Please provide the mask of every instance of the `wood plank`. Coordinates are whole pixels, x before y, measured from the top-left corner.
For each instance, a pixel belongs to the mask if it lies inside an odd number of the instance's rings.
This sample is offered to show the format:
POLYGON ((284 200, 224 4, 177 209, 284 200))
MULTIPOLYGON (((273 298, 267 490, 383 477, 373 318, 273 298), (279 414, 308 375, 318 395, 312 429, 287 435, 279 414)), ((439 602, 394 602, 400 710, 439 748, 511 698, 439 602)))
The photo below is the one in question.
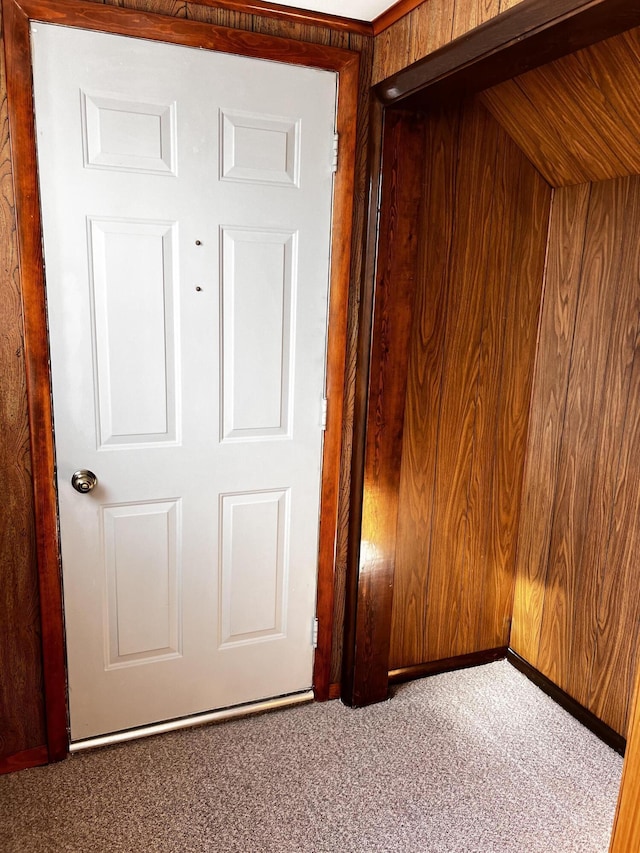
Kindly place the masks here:
POLYGON ((484 102, 537 168, 553 186, 564 186, 582 182, 603 180, 640 173, 640 43, 637 29, 635 35, 623 34, 534 70, 489 90, 482 95, 484 102))
MULTIPOLYGON (((505 132, 496 123, 495 148, 498 153, 490 178, 492 185, 492 202, 490 219, 487 224, 487 238, 479 248, 480 262, 484 270, 482 324, 479 344, 472 457, 467 504, 468 535, 464 558, 460 600, 461 627, 465 628, 465 638, 459 653, 463 654, 507 644, 509 623, 502 625, 503 641, 484 646, 484 635, 493 615, 494 591, 500 600, 505 594, 510 599, 512 579, 502 572, 505 566, 492 564, 488 560, 488 547, 496 521, 500 527, 501 519, 495 517, 495 501, 500 499, 501 483, 495 481, 497 455, 501 444, 499 410, 503 383, 518 382, 520 377, 504 376, 502 366, 507 325, 516 319, 508 314, 509 295, 516 286, 516 271, 511 269, 512 247, 516 225, 518 185, 525 158, 505 132), (495 582, 505 583, 505 592, 496 588, 495 582)), ((485 113, 484 107, 478 104, 477 109, 485 113)), ((504 519, 508 526, 512 519, 504 519)))
POLYGON ((237 11, 232 11, 198 3, 186 2, 186 19, 222 26, 245 30, 253 30, 253 17, 251 14, 237 11))
POLYGON ((486 545, 484 549, 480 611, 482 615, 478 638, 478 648, 491 648, 509 643, 515 581, 517 536, 519 524, 531 396, 551 203, 551 189, 518 151, 520 158, 519 182, 511 187, 511 200, 515 207, 497 227, 513 230, 510 264, 506 266, 510 277, 503 284, 508 296, 501 368, 501 390, 497 406, 495 448, 489 470, 486 545))
POLYGON ((404 417, 409 333, 411 326, 415 287, 419 213, 423 180, 421 166, 425 140, 422 120, 399 112, 386 115, 384 132, 382 200, 373 325, 369 378, 360 553, 355 614, 353 679, 344 698, 349 704, 364 705, 386 698, 388 689, 388 669, 400 460, 404 417))
POLYGON ((409 64, 411 53, 410 47, 411 43, 411 16, 406 15, 374 38, 374 56, 372 74, 372 83, 382 80, 404 68, 409 64))
POLYGON ((629 728, 629 733, 620 790, 609 853, 627 853, 640 849, 640 810, 637 805, 640 800, 640 671, 635 680, 635 693, 630 713, 629 728))
POLYGON ((565 411, 569 370, 578 300, 590 189, 590 184, 555 191, 553 199, 544 292, 539 334, 540 344, 537 356, 534 378, 516 562, 516 580, 511 645, 514 651, 537 668, 549 549, 552 530, 552 511, 556 485, 565 411))
POLYGON ((426 132, 426 174, 418 264, 419 274, 410 340, 405 421, 400 484, 391 644, 389 668, 395 669, 420 663, 426 660, 425 629, 428 607, 428 578, 433 517, 433 492, 439 429, 439 403, 442 393, 442 364, 445 347, 446 308, 450 258, 455 222, 456 175, 458 160, 459 108, 429 116, 426 132))
POLYGON ((588 172, 566 147, 563 137, 563 127, 558 127, 555 114, 552 121, 547 120, 543 125, 537 121, 537 105, 521 87, 519 78, 505 82, 484 92, 480 97, 482 101, 551 186, 556 187, 589 182, 588 172))
POLYGON ((546 589, 537 668, 565 691, 568 687, 573 655, 573 604, 580 591, 584 545, 590 522, 588 511, 598 444, 597 439, 602 399, 606 391, 607 367, 612 319, 616 313, 619 288, 612 286, 620 274, 619 230, 625 220, 629 178, 592 185, 585 238, 580 293, 574 335, 556 487, 553 503, 552 527, 546 578, 546 589))
POLYGON ((500 0, 458 0, 455 4, 452 35, 453 39, 457 38, 467 33, 500 13, 500 0))
POLYGON ((627 298, 620 316, 616 316, 617 334, 611 341, 611 359, 619 363, 618 370, 624 377, 631 368, 631 382, 627 397, 628 404, 623 416, 606 404, 606 419, 610 422, 609 433, 620 449, 610 525, 610 535, 604 571, 600 573, 596 618, 595 654, 593 654, 588 697, 594 711, 619 732, 626 734, 631 690, 637 663, 638 623, 640 619, 640 600, 637 567, 637 555, 640 544, 640 475, 636 464, 640 447, 640 248, 637 237, 640 226, 640 178, 632 178, 620 240, 622 257, 619 274, 609 285, 627 298), (628 363, 629 348, 634 349, 632 367, 628 363))
MULTIPOLYGON (((576 61, 570 57, 544 66, 518 78, 518 84, 533 106, 536 116, 530 115, 529 132, 541 138, 548 127, 555 127, 572 163, 579 167, 565 176, 561 186, 583 182, 583 175, 590 181, 601 181, 629 174, 629 165, 618 156, 618 144, 611 145, 608 138, 617 135, 622 139, 624 135, 608 113, 605 102, 600 92, 576 61), (611 124, 615 124, 609 133, 603 133, 611 124)), ((631 163, 633 159, 630 154, 627 158, 631 163)))
POLYGON ((494 193, 493 177, 496 163, 500 128, 484 109, 472 106, 466 109, 462 117, 459 147, 459 163, 456 193, 456 227, 453 244, 447 310, 446 349, 444 358, 437 468, 435 478, 433 536, 431 552, 429 598, 430 609, 427 627, 428 659, 435 660, 474 651, 463 613, 466 557, 470 538, 474 535, 469 519, 469 492, 473 458, 480 348, 487 271, 485 253, 492 240, 491 221, 494 193))
MULTIPOLYGON (((634 479, 629 469, 630 460, 623 457, 623 453, 629 453, 628 441, 636 413, 634 400, 629 394, 639 329, 640 296, 636 274, 637 262, 631 249, 637 238, 639 208, 638 179, 631 179, 623 220, 614 231, 613 217, 605 222, 614 232, 613 237, 620 246, 620 270, 601 286, 615 290, 616 299, 608 345, 606 374, 601 388, 595 391, 597 413, 591 428, 597 444, 587 518, 588 522, 568 626, 572 641, 568 671, 567 691, 583 704, 591 703, 590 684, 598 632, 598 603, 606 572, 617 571, 617 566, 609 565, 607 557, 611 543, 615 505, 621 487, 628 491, 634 479), (624 461, 624 476, 620 482, 620 466, 624 461)), ((630 644, 633 633, 630 624, 623 634, 630 644)), ((621 707, 626 706, 627 695, 619 697, 621 707)), ((619 682, 617 678, 611 686, 614 693, 619 682)))
POLYGON ((453 36, 453 15, 455 6, 452 0, 431 0, 427 3, 423 3, 411 13, 411 33, 409 63, 412 63, 450 42, 453 36))

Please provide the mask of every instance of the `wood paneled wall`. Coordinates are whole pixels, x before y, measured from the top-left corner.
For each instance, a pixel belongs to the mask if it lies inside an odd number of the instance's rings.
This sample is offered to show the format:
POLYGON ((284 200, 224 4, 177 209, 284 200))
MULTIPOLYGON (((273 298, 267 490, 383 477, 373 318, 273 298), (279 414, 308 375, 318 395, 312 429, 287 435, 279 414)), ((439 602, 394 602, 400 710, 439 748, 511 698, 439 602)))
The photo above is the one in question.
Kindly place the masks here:
POLYGON ((640 27, 627 32, 560 59, 494 87, 482 95, 484 103, 552 186, 567 186, 640 173, 640 27))
POLYGON ((518 552, 512 647, 546 676, 622 735, 626 735, 631 686, 634 674, 640 615, 640 588, 637 558, 640 539, 640 246, 640 177, 628 177, 556 190, 551 221, 548 262, 533 395, 518 552))
POLYGON ((504 646, 508 644, 513 593, 516 536, 551 190, 506 133, 479 103, 470 102, 428 117, 425 156, 424 230, 420 237, 419 275, 410 348, 399 502, 390 664, 395 669, 504 646))
MULTIPOLYGON (((36 563, 34 550, 33 501, 31 484, 26 405, 25 375, 22 354, 21 301, 18 282, 14 208, 6 108, 6 90, 3 64, 0 80, 0 145, 1 159, 0 196, 2 277, 0 281, 0 308, 2 319, 0 339, 0 480, 3 486, 3 509, 0 518, 0 771, 7 756, 28 752, 45 743, 36 563)), ((110 5, 150 12, 359 51, 361 55, 360 103, 358 121, 358 153, 349 320, 349 338, 340 513, 340 533, 337 545, 336 603, 332 679, 340 681, 349 495, 349 481, 357 333, 357 312, 365 215, 369 91, 373 42, 369 37, 334 29, 187 3, 182 0, 106 0, 110 5)))
POLYGON ((422 4, 377 36, 375 40, 373 83, 377 83, 473 29, 477 26, 516 5, 523 0, 426 0, 422 4))

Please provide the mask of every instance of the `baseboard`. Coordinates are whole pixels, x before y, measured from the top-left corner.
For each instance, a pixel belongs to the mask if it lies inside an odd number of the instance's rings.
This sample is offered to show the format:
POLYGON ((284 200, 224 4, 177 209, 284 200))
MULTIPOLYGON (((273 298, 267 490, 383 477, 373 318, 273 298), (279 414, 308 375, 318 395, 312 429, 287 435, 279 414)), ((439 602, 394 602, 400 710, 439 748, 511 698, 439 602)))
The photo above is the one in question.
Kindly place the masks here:
POLYGON ((448 658, 392 670, 388 674, 390 684, 395 684, 442 673, 476 666, 504 659, 507 652, 507 646, 492 649, 448 658))
POLYGON ((506 656, 507 660, 545 693, 605 743, 621 755, 624 755, 626 747, 626 739, 605 723, 589 710, 574 699, 545 676, 509 647, 506 656))
POLYGON ((0 775, 26 769, 31 767, 40 766, 48 763, 48 751, 46 746, 40 746, 27 750, 21 751, 5 757, 0 757, 0 775))

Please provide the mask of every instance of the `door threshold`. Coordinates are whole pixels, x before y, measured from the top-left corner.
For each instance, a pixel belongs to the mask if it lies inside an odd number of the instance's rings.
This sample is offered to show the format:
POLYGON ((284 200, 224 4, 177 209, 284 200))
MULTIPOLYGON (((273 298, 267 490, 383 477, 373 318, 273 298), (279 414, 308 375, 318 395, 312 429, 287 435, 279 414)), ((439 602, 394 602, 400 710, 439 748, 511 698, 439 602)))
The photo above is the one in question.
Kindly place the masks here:
POLYGON ((302 692, 199 714, 114 733, 72 742, 69 746, 69 753, 74 753, 183 729, 203 725, 222 722, 310 702, 314 701, 314 693, 311 689, 302 692))

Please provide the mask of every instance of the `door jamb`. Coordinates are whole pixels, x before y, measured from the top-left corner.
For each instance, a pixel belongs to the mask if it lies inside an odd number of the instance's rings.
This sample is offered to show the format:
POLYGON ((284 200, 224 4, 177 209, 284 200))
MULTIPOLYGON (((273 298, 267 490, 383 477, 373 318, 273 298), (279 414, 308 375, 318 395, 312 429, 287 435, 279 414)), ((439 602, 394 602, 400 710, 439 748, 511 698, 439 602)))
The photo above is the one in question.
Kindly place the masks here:
POLYGON ((333 621, 334 583, 342 433, 355 164, 357 99, 360 56, 357 52, 281 38, 75 0, 2 0, 10 133, 16 207, 20 281, 22 294, 29 425, 33 473, 36 540, 41 612, 44 691, 49 762, 65 758, 69 748, 65 646, 62 596, 49 355, 33 103, 29 24, 34 21, 107 32, 334 71, 338 73, 337 129, 340 139, 340 157, 334 183, 326 377, 329 416, 324 438, 320 515, 317 608, 319 626, 313 678, 316 699, 329 698, 333 621))

